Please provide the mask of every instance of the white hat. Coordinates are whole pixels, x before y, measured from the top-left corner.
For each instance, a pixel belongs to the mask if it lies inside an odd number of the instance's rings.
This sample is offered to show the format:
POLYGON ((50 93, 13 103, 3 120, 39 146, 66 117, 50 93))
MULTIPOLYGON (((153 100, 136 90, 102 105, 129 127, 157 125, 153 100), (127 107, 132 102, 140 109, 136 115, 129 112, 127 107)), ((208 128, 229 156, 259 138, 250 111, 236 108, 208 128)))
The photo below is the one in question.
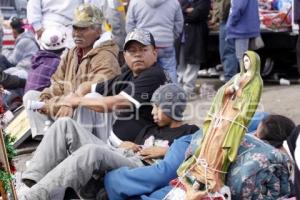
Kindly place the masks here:
POLYGON ((42 34, 42 35, 39 42, 42 50, 57 50, 65 48, 66 38, 66 33, 65 33, 60 30, 56 28, 46 28, 42 34))

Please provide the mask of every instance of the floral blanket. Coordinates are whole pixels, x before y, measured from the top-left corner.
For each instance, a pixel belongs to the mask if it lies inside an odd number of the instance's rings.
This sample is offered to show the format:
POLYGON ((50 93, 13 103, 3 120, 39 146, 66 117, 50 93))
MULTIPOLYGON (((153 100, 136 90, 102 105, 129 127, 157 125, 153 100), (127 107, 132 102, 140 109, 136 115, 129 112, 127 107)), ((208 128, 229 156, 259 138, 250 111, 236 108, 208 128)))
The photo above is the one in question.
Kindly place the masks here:
POLYGON ((262 199, 277 199, 290 194, 289 174, 290 161, 288 155, 282 153, 270 145, 250 135, 246 135, 242 141, 240 148, 239 148, 237 160, 230 166, 226 180, 226 184, 230 187, 233 199, 251 199, 255 200, 262 199))

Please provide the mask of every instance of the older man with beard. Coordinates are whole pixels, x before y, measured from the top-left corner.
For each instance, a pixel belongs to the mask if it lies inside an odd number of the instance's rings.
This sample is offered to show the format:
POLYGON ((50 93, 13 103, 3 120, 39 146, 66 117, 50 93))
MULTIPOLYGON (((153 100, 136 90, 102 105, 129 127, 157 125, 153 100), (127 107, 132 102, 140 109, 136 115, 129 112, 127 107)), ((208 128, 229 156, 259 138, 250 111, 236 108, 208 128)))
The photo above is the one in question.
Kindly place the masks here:
POLYGON ((33 138, 43 136, 45 129, 45 124, 49 125, 55 118, 68 116, 73 117, 73 108, 67 106, 63 106, 58 104, 64 97, 73 92, 80 96, 79 88, 92 85, 93 83, 102 82, 112 78, 121 73, 117 58, 119 50, 117 45, 111 40, 102 40, 100 44, 93 48, 94 43, 100 38, 101 34, 101 26, 103 22, 103 16, 99 9, 89 4, 84 4, 77 7, 74 14, 73 27, 73 31, 72 35, 76 46, 68 51, 63 57, 56 71, 51 78, 51 83, 50 87, 46 88, 41 92, 35 91, 28 91, 24 97, 24 102, 29 118, 33 138), (30 102, 35 100, 38 100, 42 102, 43 106, 36 111, 31 109, 30 102))

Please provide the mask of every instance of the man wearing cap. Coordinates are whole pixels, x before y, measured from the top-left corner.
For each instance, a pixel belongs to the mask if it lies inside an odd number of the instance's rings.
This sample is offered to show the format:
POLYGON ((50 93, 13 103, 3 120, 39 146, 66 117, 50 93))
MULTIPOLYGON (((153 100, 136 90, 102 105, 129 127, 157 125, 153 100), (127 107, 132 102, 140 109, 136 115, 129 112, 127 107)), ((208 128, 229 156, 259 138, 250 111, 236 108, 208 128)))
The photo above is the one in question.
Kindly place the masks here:
POLYGON ((56 71, 51 78, 51 85, 43 90, 42 92, 32 91, 27 92, 23 99, 29 118, 33 138, 37 136, 39 137, 43 136, 45 123, 47 121, 51 121, 56 117, 73 116, 73 109, 67 106, 58 104, 64 97, 73 92, 80 96, 79 89, 84 86, 89 86, 94 83, 104 81, 112 78, 121 73, 117 58, 118 52, 118 46, 111 40, 103 40, 97 47, 93 48, 94 42, 100 38, 101 34, 101 26, 103 21, 102 14, 99 9, 88 4, 82 4, 74 11, 73 31, 72 35, 76 46, 68 51, 63 57, 56 71), (39 111, 29 110, 27 104, 33 100, 39 100, 46 103, 39 111))
POLYGON ((177 83, 177 76, 175 52, 174 43, 175 39, 179 37, 182 31, 183 26, 184 22, 183 15, 181 10, 180 1, 176 0, 131 0, 128 7, 126 18, 126 31, 129 32, 137 28, 141 28, 149 31, 153 33, 157 45, 158 59, 158 63, 168 74, 173 83, 177 83))
MULTIPOLYGON (((163 158, 170 147, 173 144, 174 140, 197 131, 199 127, 192 125, 184 124, 182 120, 183 113, 185 109, 187 96, 182 88, 176 84, 167 84, 158 88, 154 93, 151 99, 153 105, 152 114, 156 124, 151 124, 141 129, 134 142, 124 141, 117 147, 112 147, 108 145, 88 132, 83 130, 80 131, 73 122, 73 130, 70 130, 72 126, 68 126, 69 136, 65 134, 54 134, 49 132, 52 136, 49 141, 61 141, 54 147, 56 151, 41 151, 37 150, 40 157, 51 157, 63 159, 65 157, 64 161, 58 160, 55 162, 60 164, 53 168, 49 167, 49 172, 25 194, 26 199, 34 200, 39 198, 44 200, 51 199, 61 199, 56 196, 63 188, 71 187, 76 191, 80 191, 80 197, 83 199, 95 199, 97 193, 101 187, 101 182, 97 177, 102 176, 107 171, 124 166, 128 166, 131 168, 148 165, 163 158), (61 154, 63 152, 55 153, 58 149, 71 152, 72 156, 67 157, 61 154), (73 138, 69 146, 64 145, 70 138, 73 138)), ((45 168, 38 170, 43 173, 45 168)), ((48 166, 54 164, 47 162, 48 166)))
MULTIPOLYGON (((151 114, 152 108, 150 101, 155 90, 166 82, 166 77, 162 69, 155 65, 157 57, 153 36, 149 32, 141 30, 135 30, 127 35, 124 46, 124 55, 128 68, 120 75, 103 83, 99 83, 90 87, 85 87, 81 93, 87 93, 93 90, 103 95, 91 98, 81 97, 75 94, 69 95, 62 103, 73 108, 79 105, 99 112, 95 119, 91 119, 91 122, 99 122, 104 120, 105 127, 100 128, 110 132, 110 134, 114 136, 107 141, 108 145, 103 141, 91 134, 92 132, 85 128, 80 124, 70 118, 62 118, 57 120, 47 132, 37 149, 29 165, 26 170, 22 175, 22 180, 27 186, 31 186, 37 182, 41 183, 48 182, 54 174, 59 173, 66 167, 77 167, 74 165, 66 165, 78 152, 91 151, 91 154, 84 154, 84 156, 92 156, 85 161, 79 158, 78 163, 81 163, 84 170, 75 172, 79 176, 75 181, 76 184, 71 186, 77 189, 80 185, 83 186, 92 175, 93 170, 87 170, 96 166, 101 167, 103 163, 99 165, 92 162, 89 165, 86 161, 94 159, 93 156, 98 154, 98 150, 93 151, 94 147, 93 144, 101 144, 103 151, 114 149, 112 146, 118 147, 123 141, 134 141, 138 134, 145 126, 154 124, 153 119, 151 114), (118 111, 113 127, 109 122, 108 117, 100 116, 108 112, 117 111, 118 111), (63 160, 65 160, 57 166, 56 165, 63 160), (72 153, 73 156, 67 156, 72 153)), ((39 191, 39 195, 45 195, 53 192, 56 182, 51 187, 40 184, 36 184, 31 191, 39 191)), ((67 175, 64 183, 73 185, 74 177, 67 175)), ((110 160, 111 156, 106 157, 109 154, 102 154, 104 160, 110 160)), ((34 192, 30 192, 31 197, 26 199, 34 200, 34 192)), ((118 166, 125 166, 120 157, 118 166)), ((132 166, 138 166, 130 161, 125 165, 132 166)), ((92 111, 89 111, 82 119, 88 118, 92 111)), ((90 124, 95 127, 98 124, 90 124)), ((115 163, 115 169, 118 163, 115 163)))

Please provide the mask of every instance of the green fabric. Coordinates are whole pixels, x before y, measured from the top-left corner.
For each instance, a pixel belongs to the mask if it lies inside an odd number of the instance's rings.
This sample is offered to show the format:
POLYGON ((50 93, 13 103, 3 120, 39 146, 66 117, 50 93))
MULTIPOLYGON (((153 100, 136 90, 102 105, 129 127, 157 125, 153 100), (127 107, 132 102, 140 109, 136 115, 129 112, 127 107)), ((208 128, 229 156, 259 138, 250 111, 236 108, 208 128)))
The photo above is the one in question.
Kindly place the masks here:
MULTIPOLYGON (((234 107, 241 111, 236 117, 235 121, 247 127, 251 119, 254 114, 259 103, 262 90, 263 84, 260 74, 260 58, 254 51, 248 51, 244 53, 249 57, 251 62, 251 66, 249 70, 251 71, 250 80, 243 88, 241 97, 235 99, 234 107)), ((235 160, 240 143, 243 137, 247 130, 235 123, 231 123, 230 127, 226 133, 225 132, 226 136, 223 144, 223 148, 228 150, 224 157, 222 171, 227 171, 230 164, 232 162, 235 160)), ((241 72, 235 76, 228 82, 219 89, 212 103, 211 107, 205 120, 203 126, 204 135, 205 135, 211 123, 212 117, 220 111, 222 107, 225 89, 226 88, 233 84, 235 84, 244 73, 244 66, 241 66, 241 72)), ((183 176, 186 171, 195 163, 195 159, 190 158, 180 166, 177 172, 179 176, 183 176)), ((201 149, 201 141, 199 141, 199 146, 196 150, 195 157, 198 157, 201 149)), ((208 147, 202 147, 205 148, 210 148, 208 147)))

